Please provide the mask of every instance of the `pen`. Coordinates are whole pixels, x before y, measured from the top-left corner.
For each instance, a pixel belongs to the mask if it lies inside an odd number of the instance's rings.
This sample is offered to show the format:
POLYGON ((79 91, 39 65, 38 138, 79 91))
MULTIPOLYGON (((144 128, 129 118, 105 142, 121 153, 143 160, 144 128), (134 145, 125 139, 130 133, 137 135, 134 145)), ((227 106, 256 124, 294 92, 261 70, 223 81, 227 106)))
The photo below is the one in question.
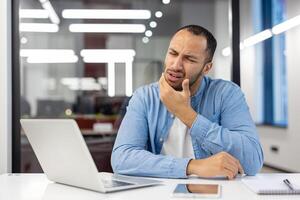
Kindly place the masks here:
POLYGON ((284 179, 283 182, 292 190, 294 190, 294 187, 293 186, 288 179, 284 179))

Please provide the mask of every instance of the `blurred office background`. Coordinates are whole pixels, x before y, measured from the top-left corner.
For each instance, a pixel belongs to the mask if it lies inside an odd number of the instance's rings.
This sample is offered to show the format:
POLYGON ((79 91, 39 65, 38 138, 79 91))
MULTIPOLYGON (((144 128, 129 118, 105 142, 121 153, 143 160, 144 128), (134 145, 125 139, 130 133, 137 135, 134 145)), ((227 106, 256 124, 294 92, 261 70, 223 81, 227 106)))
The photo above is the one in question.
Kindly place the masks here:
MULTIPOLYGON (((18 95, 12 95, 12 101, 18 103, 17 111, 20 118, 70 118, 76 120, 86 141, 99 170, 111 172, 110 159, 112 147, 127 104, 134 90, 141 86, 158 80, 164 67, 164 59, 172 34, 180 27, 189 24, 198 24, 210 30, 216 37, 218 44, 214 59, 214 67, 209 76, 233 81, 233 67, 232 34, 234 30, 232 26, 232 0, 71 0, 19 0, 18 11, 19 17, 11 21, 13 25, 17 24, 19 28, 17 43, 19 48, 13 50, 17 56, 17 64, 12 73, 18 73, 17 88, 18 95)), ((300 80, 297 76, 299 72, 300 59, 298 55, 300 42, 300 0, 239 0, 240 72, 240 85, 246 97, 253 119, 257 125, 265 156, 265 164, 279 170, 300 172, 300 162, 297 158, 300 151, 300 122, 299 93, 300 80)), ((13 151, 21 158, 13 161, 13 169, 22 172, 41 172, 41 169, 23 131, 13 127, 13 151)))

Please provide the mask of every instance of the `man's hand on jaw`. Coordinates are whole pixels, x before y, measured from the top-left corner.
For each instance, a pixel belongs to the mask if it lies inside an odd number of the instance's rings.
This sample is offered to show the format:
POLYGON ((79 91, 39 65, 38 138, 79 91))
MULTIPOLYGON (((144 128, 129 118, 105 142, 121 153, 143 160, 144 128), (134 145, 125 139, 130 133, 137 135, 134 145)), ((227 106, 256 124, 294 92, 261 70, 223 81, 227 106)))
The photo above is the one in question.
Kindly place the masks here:
POLYGON ((181 91, 177 91, 169 85, 165 79, 164 75, 163 73, 159 81, 160 95, 160 99, 170 112, 180 119, 184 124, 190 128, 196 118, 197 114, 193 109, 190 104, 190 96, 189 83, 189 79, 185 79, 182 83, 182 86, 183 90, 181 91))
POLYGON ((231 180, 232 179, 240 172, 240 174, 244 174, 244 171, 239 161, 235 158, 229 154, 225 152, 220 152, 210 157, 203 159, 198 160, 194 160, 194 159, 190 161, 187 167, 187 175, 191 175, 192 174, 200 176, 210 178, 208 177, 224 176, 231 180))

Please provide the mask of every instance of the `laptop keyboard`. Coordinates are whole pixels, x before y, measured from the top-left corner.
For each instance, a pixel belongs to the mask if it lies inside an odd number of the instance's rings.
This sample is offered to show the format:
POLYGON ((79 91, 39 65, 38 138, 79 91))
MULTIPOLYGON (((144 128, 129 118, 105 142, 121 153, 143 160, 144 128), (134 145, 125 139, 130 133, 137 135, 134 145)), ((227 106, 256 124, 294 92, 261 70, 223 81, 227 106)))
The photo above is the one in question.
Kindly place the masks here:
POLYGON ((124 186, 135 185, 132 183, 124 182, 120 181, 112 180, 102 180, 103 183, 105 188, 109 188, 118 187, 124 186))

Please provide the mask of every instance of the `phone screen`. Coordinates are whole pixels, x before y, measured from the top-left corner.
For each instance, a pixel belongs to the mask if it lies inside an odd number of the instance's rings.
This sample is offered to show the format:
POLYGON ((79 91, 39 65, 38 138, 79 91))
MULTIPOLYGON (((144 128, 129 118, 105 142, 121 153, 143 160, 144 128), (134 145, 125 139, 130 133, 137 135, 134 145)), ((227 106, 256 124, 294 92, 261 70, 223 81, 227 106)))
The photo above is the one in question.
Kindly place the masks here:
POLYGON ((220 185, 216 184, 178 184, 174 191, 174 195, 181 196, 189 196, 189 194, 195 194, 192 196, 218 196, 220 192, 220 185))

